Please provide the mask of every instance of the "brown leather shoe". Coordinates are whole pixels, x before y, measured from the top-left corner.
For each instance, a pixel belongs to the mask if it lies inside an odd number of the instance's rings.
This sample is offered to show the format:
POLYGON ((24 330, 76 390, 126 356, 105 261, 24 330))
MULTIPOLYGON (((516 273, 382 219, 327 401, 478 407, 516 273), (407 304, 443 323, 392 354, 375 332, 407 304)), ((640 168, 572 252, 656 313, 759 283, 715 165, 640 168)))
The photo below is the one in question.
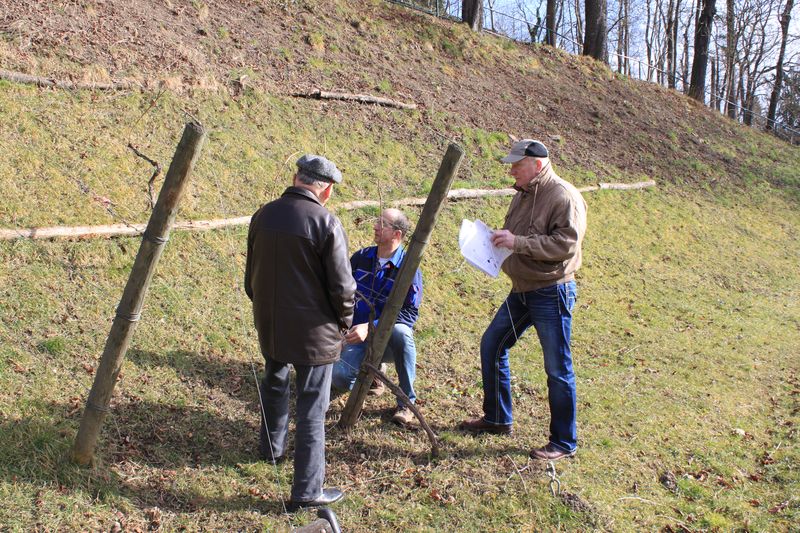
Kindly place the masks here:
POLYGON ((402 407, 398 407, 392 417, 392 422, 400 426, 404 427, 409 425, 414 421, 414 416, 410 409, 404 406, 402 407))
POLYGON ((512 434, 512 425, 510 424, 505 425, 489 423, 482 417, 462 421, 458 426, 458 429, 477 435, 482 433, 503 434, 512 434))
POLYGON ((569 452, 563 450, 555 446, 549 442, 546 446, 534 449, 530 452, 530 456, 535 459, 547 461, 555 461, 564 458, 572 457, 576 454, 576 450, 569 452))
POLYGON ((378 397, 385 393, 386 389, 386 385, 382 381, 377 378, 373 378, 373 380, 368 391, 367 395, 378 397))

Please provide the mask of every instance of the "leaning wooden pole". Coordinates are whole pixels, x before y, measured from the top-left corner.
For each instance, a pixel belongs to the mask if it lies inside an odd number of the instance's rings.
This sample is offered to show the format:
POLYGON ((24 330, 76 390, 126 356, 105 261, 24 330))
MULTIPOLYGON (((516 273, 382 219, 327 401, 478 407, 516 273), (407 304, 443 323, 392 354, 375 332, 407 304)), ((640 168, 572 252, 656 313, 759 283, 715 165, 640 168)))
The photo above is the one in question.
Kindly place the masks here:
POLYGON ((174 222, 180 200, 205 138, 205 129, 197 122, 189 122, 186 126, 171 163, 158 199, 142 237, 142 241, 114 318, 86 405, 72 451, 72 461, 86 466, 93 462, 96 443, 105 417, 108 412, 113 391, 125 355, 140 315, 149 284, 174 222))
MULTIPOLYGON (((451 143, 447 149, 415 230, 411 238, 407 253, 385 305, 374 333, 369 340, 371 348, 368 352, 371 358, 365 358, 365 362, 377 367, 380 363, 390 337, 392 329, 413 279, 437 219, 464 155, 463 151, 458 145, 451 143)), ((344 429, 352 427, 358 419, 371 382, 371 375, 366 364, 362 365, 357 379, 346 404, 338 425, 344 429)))

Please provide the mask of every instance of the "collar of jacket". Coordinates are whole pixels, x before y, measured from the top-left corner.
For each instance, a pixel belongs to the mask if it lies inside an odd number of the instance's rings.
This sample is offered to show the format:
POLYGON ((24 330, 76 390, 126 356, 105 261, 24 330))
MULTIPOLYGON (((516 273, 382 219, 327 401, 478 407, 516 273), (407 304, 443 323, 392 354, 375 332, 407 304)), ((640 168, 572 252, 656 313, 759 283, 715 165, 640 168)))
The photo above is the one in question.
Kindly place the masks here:
MULTIPOLYGON (((400 265, 405 255, 403 246, 401 244, 389 259, 388 257, 388 263, 391 263, 396 269, 400 265)), ((377 246, 369 247, 368 254, 372 260, 377 262, 378 258, 377 251, 377 246)))
POLYGON ((285 196, 291 194, 302 196, 315 202, 320 205, 322 205, 321 201, 312 192, 307 189, 299 187, 293 186, 289 186, 284 192, 281 196, 285 196))
POLYGON ((513 187, 517 190, 527 193, 531 193, 537 184, 541 184, 549 180, 553 172, 552 166, 549 162, 528 184, 523 187, 513 187))

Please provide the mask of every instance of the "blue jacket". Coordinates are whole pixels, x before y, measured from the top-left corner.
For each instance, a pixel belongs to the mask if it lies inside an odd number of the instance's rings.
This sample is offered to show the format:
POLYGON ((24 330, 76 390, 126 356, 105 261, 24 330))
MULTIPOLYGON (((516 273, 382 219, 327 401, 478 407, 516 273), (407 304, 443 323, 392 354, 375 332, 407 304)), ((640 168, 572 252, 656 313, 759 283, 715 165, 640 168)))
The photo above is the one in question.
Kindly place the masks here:
MULTIPOLYGON (((375 325, 380 317, 385 303, 390 293, 401 264, 407 254, 401 245, 382 269, 378 261, 376 245, 359 250, 350 258, 353 276, 357 284, 357 290, 367 298, 375 306, 376 318, 375 325)), ((404 324, 412 328, 417 320, 423 292, 421 271, 417 269, 405 300, 397 318, 396 323, 404 324)), ((353 321, 354 325, 369 322, 370 307, 357 293, 353 321)))

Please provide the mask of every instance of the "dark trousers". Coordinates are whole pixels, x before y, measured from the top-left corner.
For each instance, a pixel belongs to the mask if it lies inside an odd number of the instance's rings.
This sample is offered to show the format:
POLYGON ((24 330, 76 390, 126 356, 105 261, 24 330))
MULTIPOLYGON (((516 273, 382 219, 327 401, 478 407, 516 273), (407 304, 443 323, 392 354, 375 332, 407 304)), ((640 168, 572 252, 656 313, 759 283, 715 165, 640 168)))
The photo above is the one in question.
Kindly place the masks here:
MULTIPOLYGON (((290 499, 297 502, 314 500, 321 496, 325 474, 325 414, 329 406, 332 364, 318 366, 294 365, 296 376, 296 425, 294 463, 294 476, 290 499)), ((261 396, 264 409, 261 422, 261 450, 266 459, 278 458, 286 453, 289 411, 289 365, 268 359, 265 366, 265 372, 261 387, 261 396)))

